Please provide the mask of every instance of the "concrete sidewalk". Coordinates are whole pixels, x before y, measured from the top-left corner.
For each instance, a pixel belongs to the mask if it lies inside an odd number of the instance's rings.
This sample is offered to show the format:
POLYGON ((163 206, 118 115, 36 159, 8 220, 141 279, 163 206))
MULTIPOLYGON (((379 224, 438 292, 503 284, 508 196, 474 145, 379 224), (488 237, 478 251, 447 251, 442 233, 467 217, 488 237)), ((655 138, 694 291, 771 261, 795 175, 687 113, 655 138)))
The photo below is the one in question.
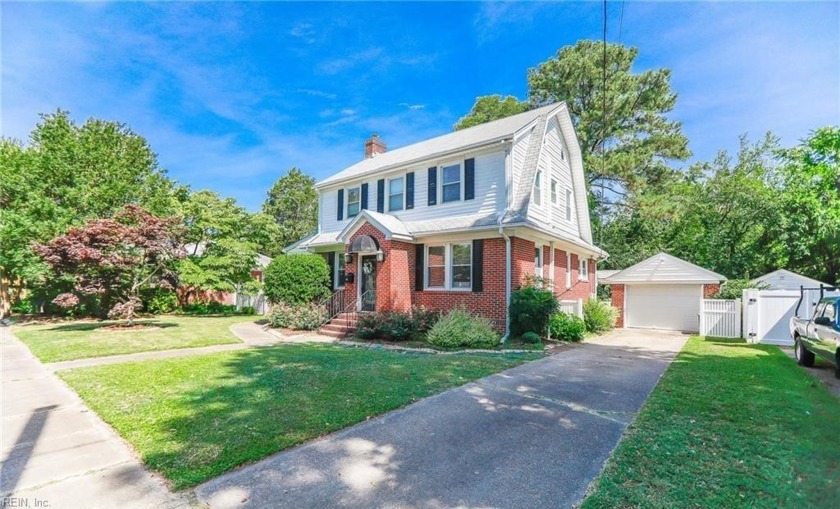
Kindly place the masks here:
POLYGON ((194 504, 187 494, 171 494, 162 479, 148 472, 125 443, 81 401, 79 397, 34 357, 24 345, 13 336, 8 327, 0 327, 0 382, 2 393, 0 416, 2 427, 0 435, 0 486, 4 507, 27 507, 128 509, 137 508, 174 508, 189 507, 194 504))
POLYGON ((216 478, 196 488, 198 499, 214 508, 266 507, 281 508, 414 508, 491 507, 512 508, 571 507, 580 502, 588 485, 598 474, 629 423, 685 341, 684 335, 651 331, 620 330, 544 360, 529 363, 421 401, 410 406, 216 478))

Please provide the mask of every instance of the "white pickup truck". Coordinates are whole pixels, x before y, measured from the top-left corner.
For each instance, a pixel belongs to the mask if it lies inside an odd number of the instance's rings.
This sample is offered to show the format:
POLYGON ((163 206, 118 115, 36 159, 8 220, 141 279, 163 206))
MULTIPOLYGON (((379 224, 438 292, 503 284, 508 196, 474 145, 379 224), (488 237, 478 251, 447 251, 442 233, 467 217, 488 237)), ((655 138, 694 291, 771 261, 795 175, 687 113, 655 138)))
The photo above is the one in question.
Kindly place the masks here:
POLYGON ((833 364, 835 368, 835 376, 840 378, 840 321, 840 297, 824 297, 819 300, 814 312, 810 318, 801 318, 794 316, 791 320, 791 328, 795 345, 795 353, 798 364, 805 366, 812 366, 817 355, 833 364))

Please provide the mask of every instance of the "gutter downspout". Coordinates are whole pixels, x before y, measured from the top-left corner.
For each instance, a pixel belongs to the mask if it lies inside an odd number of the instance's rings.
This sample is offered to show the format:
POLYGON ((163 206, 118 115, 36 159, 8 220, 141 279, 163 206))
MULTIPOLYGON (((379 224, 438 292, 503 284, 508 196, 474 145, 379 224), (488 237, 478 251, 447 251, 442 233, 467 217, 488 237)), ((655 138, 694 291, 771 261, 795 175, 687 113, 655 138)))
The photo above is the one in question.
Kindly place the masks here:
POLYGON ((511 167, 511 148, 505 150, 505 165, 506 201, 504 210, 500 214, 497 222, 500 235, 505 239, 505 250, 506 254, 505 259, 505 333, 501 339, 501 343, 505 343, 510 334, 510 315, 509 311, 511 295, 512 265, 512 249, 510 237, 505 233, 502 225, 511 205, 511 167))

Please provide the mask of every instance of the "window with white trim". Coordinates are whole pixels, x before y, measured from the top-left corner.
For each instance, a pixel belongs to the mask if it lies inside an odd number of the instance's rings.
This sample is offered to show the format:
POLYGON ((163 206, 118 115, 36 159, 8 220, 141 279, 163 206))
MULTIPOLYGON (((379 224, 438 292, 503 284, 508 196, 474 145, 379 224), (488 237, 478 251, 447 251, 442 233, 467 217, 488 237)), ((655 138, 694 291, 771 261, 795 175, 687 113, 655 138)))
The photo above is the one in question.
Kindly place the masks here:
POLYGON ((468 290, 472 288, 472 243, 451 243, 426 247, 425 288, 430 289, 461 290, 468 290))
POLYGON ((535 246, 535 275, 542 276, 543 262, 543 250, 541 246, 535 246))
POLYGON ((567 252, 566 257, 566 288, 570 288, 571 286, 571 259, 572 261, 571 253, 567 252))
POLYGON ((404 198, 405 196, 404 177, 399 177, 388 180, 388 207, 389 211, 398 211, 404 209, 404 198))
POLYGON ((579 280, 587 280, 589 275, 588 266, 588 259, 581 257, 579 259, 579 280))
POLYGON ((566 188, 566 221, 572 221, 572 193, 571 189, 566 188))
POLYGON ((535 205, 541 206, 542 190, 541 184, 542 178, 542 170, 537 170, 534 182, 533 189, 533 200, 535 205))
POLYGON ((344 278, 345 264, 344 251, 340 251, 335 253, 335 268, 334 273, 335 275, 334 288, 338 289, 345 287, 344 278))
POLYGON ((361 189, 362 188, 358 187, 353 188, 347 188, 347 212, 346 216, 349 218, 354 217, 359 214, 360 210, 361 194, 361 189))
POLYGON ((556 206, 558 198, 557 187, 557 181, 554 179, 552 179, 550 185, 550 191, 551 203, 556 206))
POLYGON ((461 167, 460 162, 452 165, 442 167, 441 172, 441 197, 442 203, 444 203, 461 200, 461 167))

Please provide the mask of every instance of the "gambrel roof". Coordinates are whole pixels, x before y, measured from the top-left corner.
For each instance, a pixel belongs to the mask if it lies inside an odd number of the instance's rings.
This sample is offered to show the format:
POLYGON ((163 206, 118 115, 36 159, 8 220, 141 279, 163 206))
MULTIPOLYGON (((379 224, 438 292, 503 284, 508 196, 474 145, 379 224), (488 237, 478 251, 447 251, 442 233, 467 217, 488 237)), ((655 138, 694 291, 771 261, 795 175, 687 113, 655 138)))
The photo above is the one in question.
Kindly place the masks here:
POLYGON ((661 252, 613 275, 606 282, 613 284, 674 284, 705 283, 719 283, 726 280, 726 277, 666 253, 661 252))
POLYGON ((331 176, 317 183, 315 188, 320 188, 394 168, 449 154, 480 147, 510 139, 519 131, 538 119, 566 104, 560 103, 546 106, 494 121, 457 131, 385 152, 358 162, 331 176))

